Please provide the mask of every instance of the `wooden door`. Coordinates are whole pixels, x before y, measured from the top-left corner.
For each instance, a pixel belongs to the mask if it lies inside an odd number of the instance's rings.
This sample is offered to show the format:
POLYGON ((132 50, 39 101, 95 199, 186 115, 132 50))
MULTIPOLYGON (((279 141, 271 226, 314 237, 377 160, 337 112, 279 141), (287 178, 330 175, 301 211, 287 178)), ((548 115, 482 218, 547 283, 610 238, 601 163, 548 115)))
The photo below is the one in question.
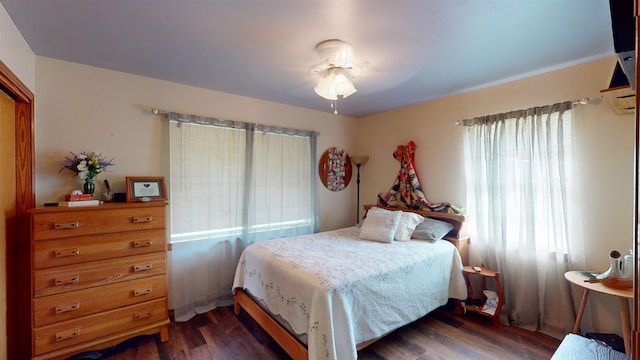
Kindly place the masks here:
POLYGON ((24 300, 30 298, 29 245, 28 210, 35 206, 34 172, 34 121, 33 117, 34 95, 4 63, 0 60, 0 86, 2 102, 2 114, 0 114, 0 170, 0 195, 3 211, 8 207, 13 210, 2 220, 4 228, 0 237, 1 246, 4 252, 0 261, 3 265, 0 269, 1 301, 6 303, 6 308, 0 309, 2 321, 0 325, 0 333, 4 339, 0 341, 0 358, 15 359, 30 358, 31 343, 30 339, 31 309, 30 304, 24 300), (14 164, 11 173, 5 172, 6 160, 14 164), (9 156, 7 152, 14 155, 9 156))
MULTIPOLYGON (((13 236, 15 233, 16 209, 16 197, 15 144, 15 101, 5 93, 0 90, 0 169, 2 169, 2 176, 0 176, 0 189, 2 189, 2 196, 0 196, 0 211, 4 214, 4 218, 0 218, 0 288, 7 289, 6 264, 6 252, 7 236, 13 236)), ((7 291, 0 293, 0 333, 7 334, 7 291)), ((7 353, 7 341, 6 337, 0 337, 0 354, 7 353)))

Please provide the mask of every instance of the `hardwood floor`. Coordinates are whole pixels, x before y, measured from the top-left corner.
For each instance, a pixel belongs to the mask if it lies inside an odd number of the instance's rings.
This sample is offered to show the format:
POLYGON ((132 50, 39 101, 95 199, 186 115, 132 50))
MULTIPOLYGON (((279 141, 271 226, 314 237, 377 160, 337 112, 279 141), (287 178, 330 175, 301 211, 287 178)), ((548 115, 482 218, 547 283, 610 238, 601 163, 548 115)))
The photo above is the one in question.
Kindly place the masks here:
MULTIPOLYGON (((543 359, 548 360, 559 345, 560 340, 538 333, 534 333, 515 327, 506 327, 499 329, 492 326, 490 319, 474 314, 459 316, 453 314, 450 308, 443 307, 423 318, 392 333, 358 353, 360 360, 421 360, 444 359, 468 360, 497 359, 543 359)), ((258 360, 279 359, 289 359, 288 355, 243 311, 239 317, 234 315, 231 307, 216 309, 205 314, 198 315, 186 323, 171 323, 170 328, 170 341, 161 344, 156 336, 147 336, 133 339, 105 353, 88 355, 104 355, 102 359, 109 360, 150 359, 178 359, 197 360, 204 359, 237 360, 254 359, 258 360)), ((75 357, 88 359, 93 357, 75 357)))

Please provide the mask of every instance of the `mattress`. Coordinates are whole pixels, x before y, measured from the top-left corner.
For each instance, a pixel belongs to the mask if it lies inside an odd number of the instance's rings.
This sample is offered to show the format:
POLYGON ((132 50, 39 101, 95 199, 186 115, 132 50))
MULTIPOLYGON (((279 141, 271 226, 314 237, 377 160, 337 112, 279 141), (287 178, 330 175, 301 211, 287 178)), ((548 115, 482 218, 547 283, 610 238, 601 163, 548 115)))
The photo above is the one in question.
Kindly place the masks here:
POLYGON ((242 288, 251 294, 276 318, 285 320, 288 328, 300 338, 307 339, 309 359, 357 359, 356 345, 378 338, 423 316, 446 303, 449 298, 466 299, 467 290, 462 273, 462 263, 456 248, 447 240, 429 241, 413 240, 405 242, 382 243, 358 239, 359 228, 351 227, 322 233, 266 241, 249 246, 242 254, 235 276, 233 288, 242 288))

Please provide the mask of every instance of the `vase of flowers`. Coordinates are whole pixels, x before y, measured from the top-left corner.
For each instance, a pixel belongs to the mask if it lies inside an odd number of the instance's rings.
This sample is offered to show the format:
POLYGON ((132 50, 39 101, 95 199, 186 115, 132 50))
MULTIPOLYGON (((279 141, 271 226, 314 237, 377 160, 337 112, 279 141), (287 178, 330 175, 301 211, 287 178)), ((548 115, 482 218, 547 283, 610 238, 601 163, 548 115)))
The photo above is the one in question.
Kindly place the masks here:
POLYGON ((93 194, 95 190, 95 186, 94 179, 109 166, 113 165, 113 158, 107 161, 101 153, 92 152, 90 153, 84 152, 77 154, 70 152, 72 157, 67 156, 63 162, 63 167, 60 171, 67 169, 75 173, 80 179, 84 181, 84 194, 93 194))
POLYGON ((93 179, 85 179, 85 181, 83 187, 83 193, 86 194, 94 194, 95 190, 95 184, 93 179))

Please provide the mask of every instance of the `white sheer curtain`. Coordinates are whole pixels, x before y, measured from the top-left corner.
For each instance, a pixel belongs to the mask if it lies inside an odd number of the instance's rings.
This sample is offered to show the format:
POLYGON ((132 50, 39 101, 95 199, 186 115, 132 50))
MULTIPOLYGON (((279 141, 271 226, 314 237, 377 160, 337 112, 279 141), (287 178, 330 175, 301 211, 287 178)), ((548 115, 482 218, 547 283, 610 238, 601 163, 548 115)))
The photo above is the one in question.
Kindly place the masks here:
POLYGON ((503 310, 503 321, 532 330, 538 330, 553 334, 562 334, 571 330, 575 317, 570 286, 563 275, 583 252, 575 232, 576 227, 574 209, 578 209, 573 164, 572 117, 572 102, 553 105, 465 120, 465 164, 467 184, 467 216, 471 237, 471 261, 475 264, 482 263, 501 272, 505 291, 505 306, 503 310))
POLYGON ((316 133, 169 113, 171 158, 170 195, 171 220, 170 225, 172 249, 170 256, 171 265, 170 292, 176 320, 185 321, 195 315, 217 307, 232 304, 232 283, 239 256, 248 244, 268 239, 317 232, 317 194, 315 162, 316 154, 316 133))

